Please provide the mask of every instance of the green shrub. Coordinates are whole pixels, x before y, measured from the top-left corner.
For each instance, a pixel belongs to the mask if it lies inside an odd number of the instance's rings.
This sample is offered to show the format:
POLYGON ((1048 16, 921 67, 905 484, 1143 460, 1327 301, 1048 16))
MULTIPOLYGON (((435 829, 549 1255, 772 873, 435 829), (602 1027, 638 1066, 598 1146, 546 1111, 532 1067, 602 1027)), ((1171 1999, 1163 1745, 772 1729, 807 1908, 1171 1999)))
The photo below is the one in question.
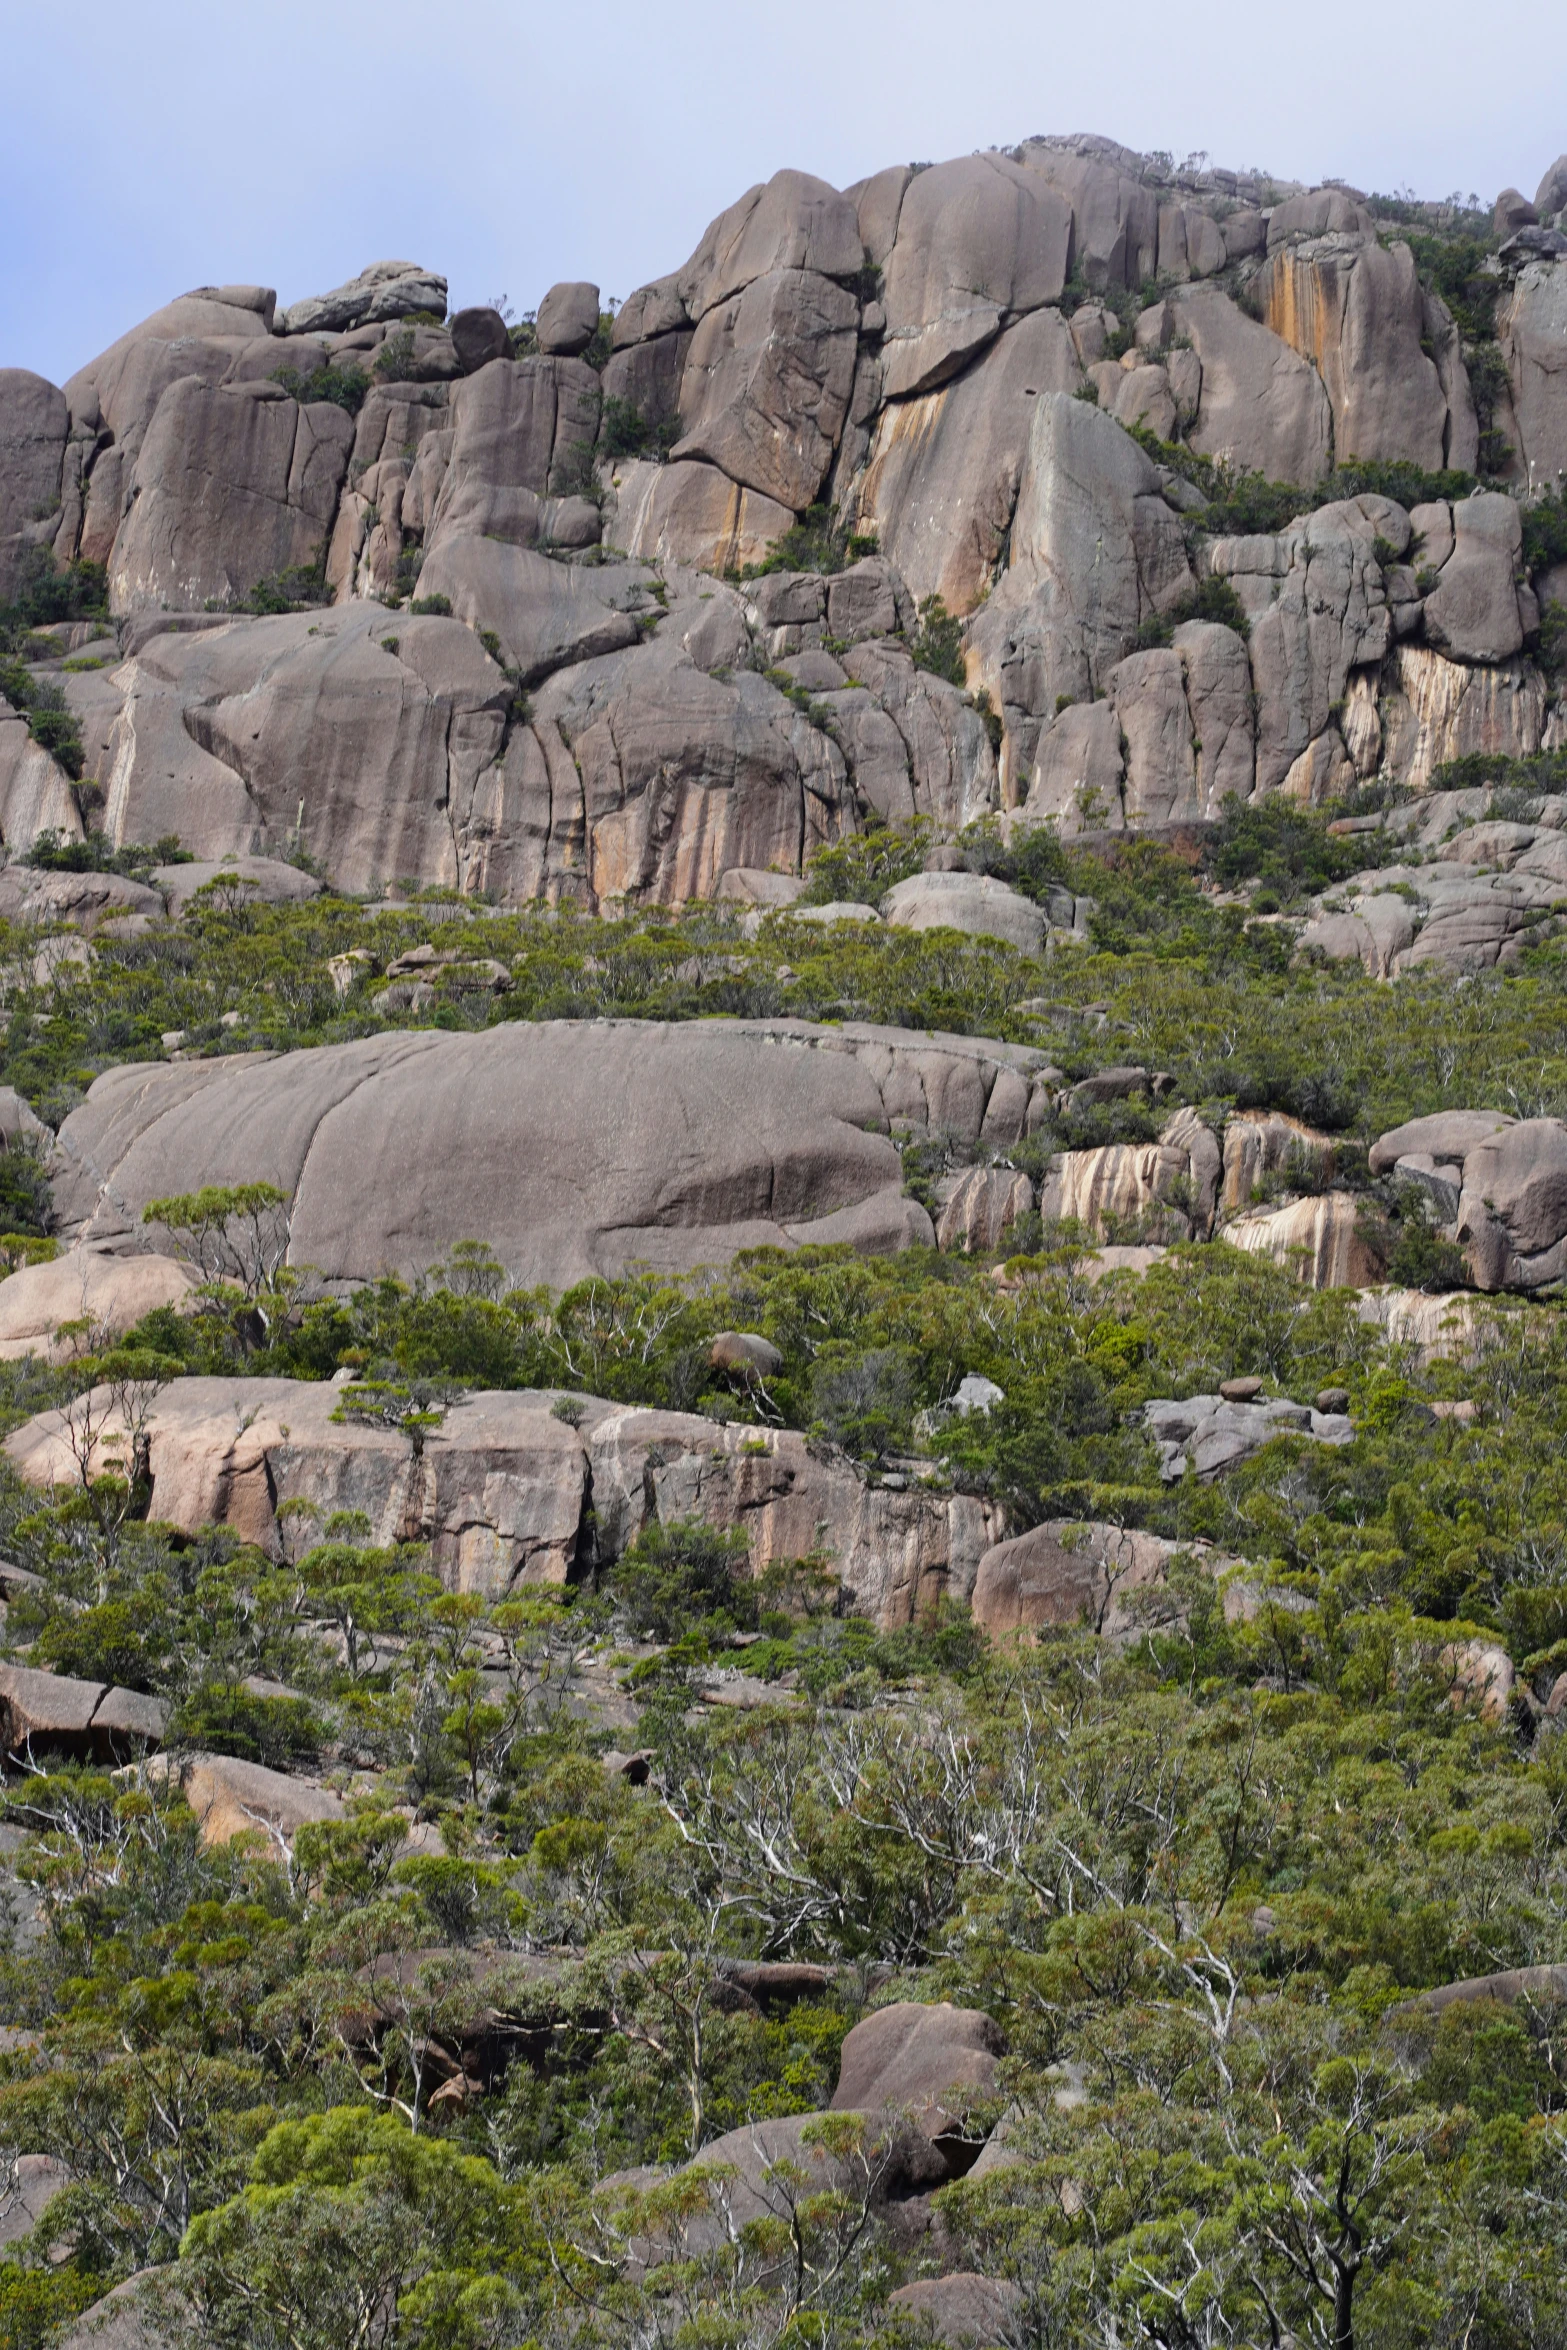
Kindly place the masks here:
POLYGON ((443 593, 437 592, 422 598, 415 598, 410 605, 410 611, 413 616, 452 616, 452 606, 449 598, 443 593))
POLYGON ((678 415, 657 423, 645 418, 635 403, 615 395, 608 395, 603 402, 599 447, 604 456, 612 461, 646 457, 661 459, 666 458, 680 437, 683 429, 678 415))
POLYGON ((370 391, 370 379, 358 365, 350 362, 342 365, 324 363, 306 374, 287 366, 274 371, 271 380, 279 384, 289 396, 302 404, 324 402, 339 406, 352 415, 358 413, 370 391))
POLYGON ((922 818, 906 826, 892 827, 874 819, 865 831, 815 853, 808 864, 802 905, 851 902, 876 905, 893 885, 921 870, 929 849, 930 827, 922 818))
POLYGON ((936 595, 926 598, 919 609, 918 627, 909 644, 915 667, 924 669, 961 688, 966 682, 962 643, 962 623, 948 613, 942 597, 936 595))
POLYGON ((816 504, 809 508, 789 531, 775 542, 763 562, 743 568, 737 576, 743 580, 765 576, 780 571, 833 574, 877 551, 876 536, 848 532, 827 504, 816 504))
POLYGON ((235 608, 255 616, 276 616, 325 604, 330 599, 325 574, 326 549, 324 541, 310 562, 294 566, 257 582, 235 608))
POLYGON ((757 1596, 749 1575, 745 1535, 726 1533, 696 1520, 649 1524, 622 1556, 611 1576, 612 1597, 634 1631, 649 1632, 659 1640, 678 1640, 699 1630, 710 1637, 754 1627, 757 1617, 757 1596))
POLYGON ((1249 639, 1250 623, 1236 591, 1228 580, 1217 576, 1202 577, 1195 590, 1164 614, 1154 614, 1139 627, 1134 643, 1137 651, 1171 645, 1176 627, 1192 619, 1218 623, 1249 639))
POLYGON ((177 1707, 170 1729, 171 1741, 253 1762, 273 1770, 311 1769, 319 1760, 327 1728, 306 1698, 256 1694, 237 1683, 214 1679, 201 1682, 177 1707))

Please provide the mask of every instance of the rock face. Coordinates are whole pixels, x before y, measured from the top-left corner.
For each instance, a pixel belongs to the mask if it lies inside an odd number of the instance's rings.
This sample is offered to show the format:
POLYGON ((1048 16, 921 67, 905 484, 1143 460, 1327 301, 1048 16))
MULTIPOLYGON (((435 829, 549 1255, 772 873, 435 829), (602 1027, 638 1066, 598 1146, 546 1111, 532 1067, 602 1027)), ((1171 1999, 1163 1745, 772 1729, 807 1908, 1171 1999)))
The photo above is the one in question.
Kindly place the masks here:
POLYGON ((292 1257, 340 1280, 430 1267, 461 1239, 485 1234, 517 1280, 560 1287, 635 1260, 680 1268, 725 1261, 740 1247, 845 1239, 880 1249, 932 1238, 928 1218, 902 1194, 902 1168, 888 1130, 895 1120, 1006 1144, 1026 1130, 1046 1056, 1030 1049, 871 1028, 824 1029, 789 1021, 675 1025, 606 1022, 501 1026, 470 1035, 401 1032, 295 1054, 128 1066, 107 1073, 60 1129, 56 1208, 63 1225, 95 1240, 126 1234, 145 1202, 213 1182, 273 1180, 293 1199, 292 1257))
MULTIPOLYGON (((556 1393, 470 1393, 451 1409, 418 1456, 400 1433, 333 1419, 342 1394, 333 1384, 281 1380, 176 1379, 157 1395, 148 1426, 154 1516, 187 1529, 218 1523, 267 1548, 277 1547, 277 1511, 289 1501, 308 1504, 322 1523, 337 1509, 362 1510, 382 1541, 425 1540, 448 1587, 498 1595, 517 1583, 559 1583, 612 1564, 646 1524, 695 1518, 744 1533, 754 1570, 823 1549, 858 1610, 889 1626, 910 1622, 945 1594, 968 1598, 981 1557, 1005 1532, 1002 1512, 969 1496, 870 1485, 846 1457, 794 1434, 576 1398, 569 1419, 556 1415, 556 1393)), ((79 1472, 56 1413, 33 1419, 10 1440, 10 1456, 30 1484, 75 1483, 79 1472)), ((83 1690, 65 1733, 88 1735, 103 1691, 31 1673, 55 1708, 63 1688, 83 1690)))
MULTIPOLYGON (((1396 223, 1336 186, 1275 195, 1257 175, 1185 171, 1086 135, 881 172, 849 192, 786 169, 724 210, 682 267, 633 292, 607 330, 594 284, 558 283, 543 298, 525 357, 495 309, 447 310, 444 278, 396 259, 280 311, 268 287, 205 287, 167 303, 57 389, 20 369, 0 372, 0 594, 35 560, 104 563, 126 662, 68 684, 118 843, 178 830, 207 855, 274 847, 300 796, 328 803, 310 847, 335 880, 366 889, 401 874, 520 902, 708 895, 737 869, 788 869, 868 816, 954 825, 1019 806, 1072 832, 1211 821, 1229 797, 1329 798, 1377 775, 1421 789, 1447 759, 1532 756, 1561 733, 1536 652, 1546 580, 1523 577, 1518 504, 1567 470, 1567 259, 1518 190, 1505 191, 1493 436, 1508 443, 1508 489, 1405 510, 1383 496, 1333 502, 1272 533, 1225 539, 1203 533, 1204 487, 1135 443, 1128 428, 1316 497, 1336 461, 1475 472, 1482 438, 1459 330, 1396 223), (763 567, 818 506, 836 537, 877 541, 877 600, 842 626, 834 577, 810 574, 817 611, 782 614, 766 578, 738 598, 714 581, 763 567), (909 660, 918 611, 935 597, 963 624, 964 677, 1002 723, 996 751, 969 695, 909 660), (336 606, 335 619, 234 617, 221 653, 170 652, 259 596, 336 606), (1250 632, 1190 615, 1202 570, 1234 589, 1250 632), (470 643, 419 635, 412 602, 449 610, 470 643), (765 673, 816 653, 801 710, 765 673), (577 776, 572 728, 602 724, 594 777, 577 776), (211 700, 256 702, 260 731, 212 716, 211 700), (550 695, 542 725, 518 693, 550 695)), ((1388 976, 1400 955, 1482 963, 1517 933, 1491 904, 1417 943, 1390 907, 1331 909, 1310 945, 1388 976)), ((80 820, 65 778, 0 710, 0 833, 9 847, 80 820)))

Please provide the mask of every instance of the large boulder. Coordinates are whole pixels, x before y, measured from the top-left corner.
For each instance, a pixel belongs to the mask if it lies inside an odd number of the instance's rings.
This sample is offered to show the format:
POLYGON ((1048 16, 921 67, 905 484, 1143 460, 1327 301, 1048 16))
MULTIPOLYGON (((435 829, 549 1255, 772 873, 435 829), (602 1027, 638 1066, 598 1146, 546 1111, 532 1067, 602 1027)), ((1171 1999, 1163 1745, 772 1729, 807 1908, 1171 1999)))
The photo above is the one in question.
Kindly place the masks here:
POLYGON ((902 198, 895 239, 885 265, 884 393, 889 399, 930 391, 958 371, 970 356, 995 337, 1008 317, 1038 308, 1059 298, 1069 267, 1071 214, 1065 199, 1005 156, 991 153, 968 157, 917 173, 902 198))
POLYGON ((234 604, 265 579, 322 560, 355 435, 352 420, 332 402, 302 405, 268 382, 216 388, 194 377, 174 383, 161 399, 136 459, 132 506, 110 558, 110 596, 116 612, 133 612, 148 606, 201 608, 207 603, 234 604))
POLYGON ((976 1132, 1005 1054, 922 1050, 916 1037, 857 1053, 805 1024, 713 1023, 669 1026, 629 1022, 504 1025, 475 1034, 393 1033, 296 1053, 120 1067, 105 1074, 61 1129, 56 1211, 63 1225, 100 1238, 125 1229, 147 1201, 219 1181, 272 1180, 293 1197, 292 1257, 340 1280, 425 1269, 463 1237, 487 1237, 518 1280, 559 1287, 645 1259, 674 1268, 726 1260, 739 1247, 843 1238, 880 1248, 931 1235, 924 1215, 903 1198, 900 1161, 886 1133, 928 1064, 944 1081, 935 1123, 959 1122, 958 1079, 973 1089, 969 1113, 976 1132))
POLYGON ((827 474, 848 409, 857 349, 858 303, 846 289, 816 272, 784 268, 753 279, 742 292, 706 311, 687 353, 679 408, 685 431, 673 454, 716 465, 729 479, 795 510, 813 503, 827 474))
POLYGON ((1101 1635, 1117 1638, 1136 1627, 1137 1617, 1125 1605, 1127 1594, 1163 1585, 1170 1560, 1179 1546, 1160 1537, 1107 1524, 1052 1520, 994 1546, 980 1560, 971 1602, 972 1617, 994 1640, 1082 1623, 1101 1635))
POLYGON ((199 1823, 202 1843, 209 1848, 243 1835, 258 1835, 277 1851, 285 1852, 301 1825, 335 1821, 343 1816, 342 1797, 316 1780, 287 1775, 235 1757, 189 1751, 172 1757, 153 1757, 142 1767, 149 1781, 177 1787, 199 1823))
POLYGON ((57 2350, 173 2350, 188 2337, 188 2312, 179 2306, 169 2269, 150 2269, 135 2273, 86 2310, 57 2341, 57 2350))
POLYGON ((1044 910, 1018 892, 988 876, 956 872, 917 873, 892 887, 881 904, 886 920, 895 927, 919 931, 942 928, 1001 939, 1025 953, 1037 955, 1041 950, 1047 922, 1044 910))
POLYGON ((617 320, 616 346, 688 320, 693 323, 764 276, 783 271, 805 271, 836 279, 857 275, 865 260, 853 203, 825 182, 807 173, 785 168, 764 185, 753 186, 709 226, 692 258, 672 277, 631 296, 617 320))
POLYGON ((277 315, 278 331, 291 335, 348 330, 379 323, 397 321, 423 311, 444 319, 447 303, 447 278, 407 261, 389 260, 374 263, 331 293, 304 298, 277 315))
POLYGON ((598 329, 600 314, 600 288, 586 280, 553 284, 542 300, 536 317, 536 335, 540 351, 548 355, 577 356, 587 348, 598 329))
POLYGON ((949 2350, 999 2350, 1010 2342, 1022 2294, 1013 2282, 958 2270, 939 2278, 921 2278, 897 2288, 888 2296, 889 2308, 906 2311, 918 2322, 927 2322, 935 2339, 949 2350))
POLYGON ((0 1739, 8 1756, 28 1758, 38 1753, 56 1752, 79 1758, 117 1761, 163 1741, 170 1710, 160 1698, 13 1664, 0 1665, 0 1739))
POLYGON ((17 2244, 32 2233, 58 2195, 73 2182, 68 2164, 48 2155, 21 2153, 0 2168, 0 2249, 17 2244))
POLYGON ((1542 1117, 1501 1127, 1466 1150, 1462 1162, 1462 1187, 1454 1235, 1465 1248, 1472 1277, 1479 1288, 1492 1292, 1504 1288, 1536 1289, 1561 1279, 1567 1268, 1567 1123, 1542 1117))
POLYGON ((631 566, 613 565, 584 569, 562 564, 530 549, 492 536, 443 532, 421 569, 420 598, 444 595, 454 615, 482 636, 490 632, 499 639, 505 661, 524 685, 535 685, 558 668, 638 644, 640 632, 635 614, 647 607, 645 574, 631 566))
POLYGON ((68 1360, 77 1349, 57 1335, 62 1325, 75 1323, 88 1325, 87 1346, 125 1334, 151 1310, 187 1307, 200 1278, 189 1266, 159 1255, 127 1255, 92 1245, 65 1252, 51 1261, 22 1268, 0 1281, 0 1360, 35 1354, 52 1363, 68 1360))
POLYGON ((283 860, 243 854, 220 859, 197 859, 153 868, 152 881, 164 899, 170 917, 179 918, 202 891, 209 891, 220 898, 229 894, 239 904, 300 904, 320 894, 323 884, 318 876, 283 860))
POLYGON ((983 2139, 964 2128, 963 2109, 969 2099, 993 2092, 1006 2037, 992 2017, 980 2010, 905 2001, 874 2011, 853 2028, 842 2045, 839 2080, 828 2110, 836 2112, 890 2113, 906 2117, 944 2157, 953 2176, 970 2167, 983 2139))

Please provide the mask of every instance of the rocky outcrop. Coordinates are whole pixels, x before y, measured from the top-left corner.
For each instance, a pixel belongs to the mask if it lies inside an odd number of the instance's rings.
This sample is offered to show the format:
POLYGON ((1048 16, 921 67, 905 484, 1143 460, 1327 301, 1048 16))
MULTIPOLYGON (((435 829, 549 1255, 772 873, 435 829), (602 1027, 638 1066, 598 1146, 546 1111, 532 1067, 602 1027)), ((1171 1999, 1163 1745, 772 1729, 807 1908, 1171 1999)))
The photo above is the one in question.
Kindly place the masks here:
POLYGON ((1085 701, 1104 689, 1110 670, 1130 652, 1140 622, 1177 603, 1195 587, 1177 514, 1167 502, 1156 467, 1116 423, 1083 402, 1053 391, 1037 397, 1012 526, 1009 568, 971 629, 972 668, 1006 718, 1009 763, 1003 780, 1011 799, 1026 798, 1041 728, 1061 700, 1085 701))
POLYGON ((1229 1468, 1240 1465, 1279 1435, 1296 1435, 1330 1447, 1351 1444, 1355 1435, 1349 1417, 1284 1400, 1231 1402, 1217 1395, 1198 1395, 1182 1401, 1153 1400, 1145 1408, 1145 1423, 1160 1455, 1160 1478, 1176 1483, 1190 1467, 1200 1479, 1209 1480, 1229 1468))
POLYGON ((1472 1280, 1483 1291, 1540 1288, 1558 1280, 1567 1261, 1567 1127, 1554 1118, 1517 1121, 1508 1113, 1448 1112, 1410 1122, 1381 1136, 1370 1150, 1371 1171, 1403 1178, 1427 1194, 1439 1223, 1465 1248, 1472 1280))
POLYGON ((1373 1233, 1369 1231, 1356 1194, 1334 1190, 1288 1204, 1240 1215, 1224 1227, 1223 1238, 1229 1245, 1269 1258, 1312 1288, 1365 1287, 1381 1278, 1385 1268, 1373 1233))
POLYGON ((104 1075, 61 1128, 54 1200, 63 1227, 94 1240, 134 1233, 144 1203, 214 1182, 269 1179, 292 1198, 292 1259, 340 1280, 428 1268, 462 1238, 485 1235, 517 1280, 559 1287, 639 1260, 676 1268, 726 1261, 739 1247, 839 1240, 885 1249, 932 1236, 924 1212, 902 1196, 902 1168, 888 1128, 900 1123, 1006 1146, 1039 1122, 1048 1099, 1046 1055, 1028 1048, 863 1026, 828 1029, 787 1021, 666 1025, 623 1022, 504 1025, 473 1034, 393 1033, 303 1052, 120 1067, 104 1075))
MULTIPOLYGON (((284 779, 274 796, 200 712, 146 634, 126 633, 127 665, 68 685, 121 842, 192 826, 204 852, 275 845, 280 807, 321 771, 359 810, 309 842, 335 879, 366 888, 395 872, 519 901, 706 894, 730 871, 799 862, 866 814, 958 826, 1001 805, 1086 831, 1210 821, 1226 799, 1281 789, 1317 801, 1379 774, 1420 788, 1448 758, 1533 755, 1556 724, 1534 649, 1541 605, 1521 576, 1517 503, 1494 492, 1406 512, 1383 497, 1335 503, 1269 535, 1201 543, 1203 492, 1134 445, 1123 426, 1312 493, 1336 457, 1465 470, 1478 464, 1479 428, 1457 327, 1390 223, 1340 188, 1273 192, 1256 176, 1182 170, 1086 135, 881 172, 848 192, 784 170, 721 213, 683 267, 633 293, 614 319, 603 371, 598 288, 574 281, 546 294, 524 358, 495 310, 470 307, 445 329, 446 281, 396 260, 280 313, 266 287, 199 288, 143 321, 58 391, 22 370, 0 374, 0 575, 39 552, 106 563, 118 612, 204 620, 281 577, 335 599, 354 638, 410 666, 381 605, 437 601, 497 656, 515 692, 470 725, 481 676, 449 653, 438 678, 363 673, 378 705, 359 775, 343 780, 341 644, 293 647, 284 779), (851 631, 827 613, 773 618, 766 580, 737 607, 679 575, 753 570, 820 503, 839 534, 875 535, 887 608, 851 631), (965 671, 1003 722, 998 758, 977 709, 900 646, 929 597, 966 622, 965 671), (1179 616, 1196 590, 1191 555, 1238 594, 1251 633, 1179 616), (609 706, 616 747, 591 790, 574 778, 568 729, 609 706), (802 709, 757 675, 809 653, 802 709), (527 723, 514 687, 558 694, 553 732, 527 723), (452 693, 463 715, 439 742, 429 706, 452 693), (1173 643, 1137 641, 1163 615, 1177 619, 1173 643)), ((1567 464, 1561 317, 1567 262, 1509 191, 1495 429, 1516 443, 1515 484, 1539 489, 1567 464)), ((0 830, 8 846, 79 820, 59 771, 0 711, 0 830)), ((222 656, 268 704, 255 761, 278 748, 275 623, 256 621, 222 656)), ((1352 906, 1309 942, 1384 972, 1414 944, 1352 906)))
MULTIPOLYGON (((743 1532, 754 1571, 821 1551, 858 1609, 887 1627, 912 1621, 946 1594, 967 1599, 982 1555, 1006 1529, 996 1506, 941 1490, 871 1485, 848 1457, 794 1434, 575 1397, 562 1417, 558 1392, 466 1393, 416 1454, 400 1432, 334 1418, 343 1396, 335 1383, 196 1378, 172 1380, 156 1397, 147 1426, 153 1516, 189 1530, 218 1523, 271 1550, 278 1546, 278 1511, 290 1502, 308 1505, 321 1523, 343 1508, 364 1512, 380 1541, 424 1540, 447 1587, 498 1596, 519 1583, 563 1583, 611 1566, 647 1523, 692 1519, 743 1532)), ((29 1484, 76 1483, 79 1471, 58 1414, 42 1414, 14 1434, 9 1455, 29 1484)), ((111 1414, 102 1442, 115 1443, 119 1424, 111 1414)))
POLYGON ((1055 1154, 1040 1194, 1039 1211, 1046 1223, 1076 1223, 1096 1239, 1112 1238, 1125 1226, 1154 1226, 1159 1239, 1206 1237, 1212 1225, 1222 1167, 1220 1148, 1211 1131, 1192 1109, 1183 1109, 1167 1122, 1157 1143, 1119 1144, 1055 1154))
POLYGON ((29 1758, 34 1754, 60 1753, 82 1759, 120 1761, 163 1742, 171 1710, 163 1700, 132 1691, 13 1664, 0 1665, 0 1740, 8 1757, 29 1758))

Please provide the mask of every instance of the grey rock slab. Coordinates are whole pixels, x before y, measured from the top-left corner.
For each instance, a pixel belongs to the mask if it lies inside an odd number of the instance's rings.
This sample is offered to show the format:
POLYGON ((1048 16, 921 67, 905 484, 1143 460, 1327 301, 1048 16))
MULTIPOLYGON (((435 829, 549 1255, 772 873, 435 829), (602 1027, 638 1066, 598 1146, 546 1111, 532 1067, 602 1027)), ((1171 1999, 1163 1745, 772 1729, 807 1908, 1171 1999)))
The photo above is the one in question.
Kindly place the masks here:
POLYGON ((298 404, 268 384, 216 389, 194 377, 173 383, 160 400, 136 461, 133 503, 109 559, 112 608, 125 613, 151 605, 234 604, 262 580, 314 562, 324 551, 353 439, 353 420, 331 403, 298 404))
POLYGON ((415 312, 428 311, 444 319, 447 305, 447 279, 416 264, 392 260, 371 264, 355 278, 327 294, 301 299, 279 315, 279 325, 285 333, 334 332, 403 319, 415 312))
POLYGON ((751 280, 742 292, 706 312, 686 354, 679 409, 686 430, 673 454, 714 464, 732 481, 798 511, 814 501, 827 473, 848 409, 856 356, 858 307, 853 296, 825 275, 801 269, 778 269, 751 280))
POLYGON ((1203 368, 1201 398, 1190 444, 1202 454, 1227 460, 1239 471, 1256 470, 1272 480, 1311 486, 1328 470, 1333 450, 1331 403, 1317 371, 1268 328, 1245 314, 1219 287, 1204 282, 1177 289, 1172 297, 1182 334, 1189 337, 1203 368))
POLYGON ((726 1259, 739 1247, 800 1242, 843 1210, 865 1211, 864 1244, 892 1248, 915 1236, 923 1219, 903 1200, 898 1156, 885 1137, 886 1111, 875 1083, 852 1056, 803 1050, 724 1024, 669 1028, 633 1022, 499 1027, 474 1035, 402 1034, 296 1054, 119 1069, 100 1081, 63 1130, 61 1146, 73 1170, 56 1193, 61 1217, 103 1226, 152 1199, 222 1181, 273 1180, 295 1198, 291 1256, 336 1278, 370 1278, 383 1269, 417 1270, 440 1260, 455 1241, 482 1232, 518 1278, 559 1286, 640 1259, 680 1268, 726 1259), (393 1162, 403 1171, 390 1187, 377 1171, 393 1162))
POLYGON ((884 387, 887 398, 933 390, 998 333, 1005 318, 1058 300, 1069 266, 1071 212, 1065 199, 1008 158, 993 154, 972 156, 916 174, 902 198, 895 241, 885 264, 886 337, 884 387))

